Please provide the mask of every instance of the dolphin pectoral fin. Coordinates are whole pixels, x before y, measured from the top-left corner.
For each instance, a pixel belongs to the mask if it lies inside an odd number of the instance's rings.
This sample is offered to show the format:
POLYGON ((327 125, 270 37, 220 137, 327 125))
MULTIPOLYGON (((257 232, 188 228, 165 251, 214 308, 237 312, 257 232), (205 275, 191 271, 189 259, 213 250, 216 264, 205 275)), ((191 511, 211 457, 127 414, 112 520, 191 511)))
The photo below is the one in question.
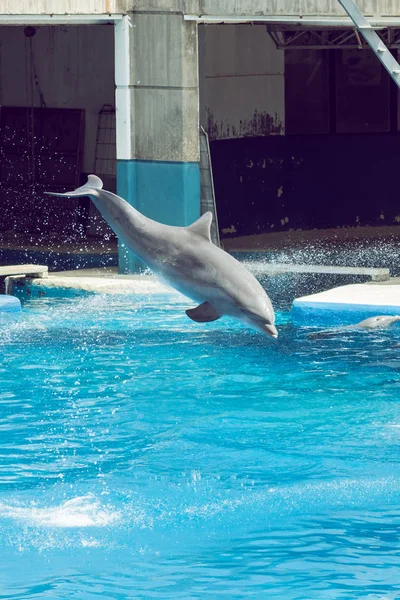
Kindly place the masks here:
POLYGON ((192 320, 198 322, 209 322, 214 321, 220 318, 221 316, 210 303, 205 302, 193 309, 186 310, 187 316, 192 320))

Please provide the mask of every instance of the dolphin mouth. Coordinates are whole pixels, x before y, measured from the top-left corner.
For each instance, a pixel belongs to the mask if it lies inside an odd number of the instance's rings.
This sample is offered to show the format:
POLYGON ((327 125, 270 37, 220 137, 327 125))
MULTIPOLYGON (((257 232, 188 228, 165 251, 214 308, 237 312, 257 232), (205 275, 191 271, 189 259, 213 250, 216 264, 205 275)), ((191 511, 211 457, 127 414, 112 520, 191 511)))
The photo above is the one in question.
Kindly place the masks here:
POLYGON ((278 331, 274 325, 270 323, 252 319, 250 322, 251 325, 258 330, 263 333, 275 339, 279 338, 278 337, 278 331))
POLYGON ((268 335, 276 339, 278 338, 278 332, 275 326, 271 324, 265 323, 261 325, 259 325, 260 329, 268 335))
POLYGON ((243 320, 244 320, 254 328, 263 333, 275 339, 279 338, 278 337, 278 332, 275 325, 266 320, 265 321, 265 317, 260 316, 247 310, 242 308, 241 312, 244 316, 243 320))

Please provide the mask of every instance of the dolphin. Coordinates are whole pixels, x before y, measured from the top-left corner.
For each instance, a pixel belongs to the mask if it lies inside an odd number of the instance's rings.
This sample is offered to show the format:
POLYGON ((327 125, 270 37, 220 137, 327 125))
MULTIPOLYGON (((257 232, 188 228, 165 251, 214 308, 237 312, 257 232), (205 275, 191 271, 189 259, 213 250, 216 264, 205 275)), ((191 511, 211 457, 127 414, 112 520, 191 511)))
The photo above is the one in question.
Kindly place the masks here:
POLYGON ((351 325, 333 328, 314 333, 310 333, 307 337, 311 339, 331 337, 344 331, 357 329, 366 330, 370 330, 386 328, 400 320, 400 316, 396 315, 382 315, 367 318, 354 325, 351 325))
POLYGON ((400 320, 400 316, 396 315, 383 315, 381 316, 376 316, 368 318, 358 323, 356 327, 363 329, 373 329, 384 328, 388 327, 396 322, 400 320))
POLYGON ((103 183, 100 178, 91 174, 86 184, 72 191, 63 193, 45 192, 53 196, 80 197, 89 196, 97 208, 120 240, 157 275, 172 287, 199 304, 196 308, 186 310, 187 317, 197 322, 207 322, 214 321, 225 315, 233 317, 274 338, 279 337, 275 324, 275 314, 269 297, 259 282, 242 264, 229 254, 212 243, 210 233, 213 213, 207 212, 188 227, 169 226, 147 218, 122 198, 111 192, 103 190, 103 183))

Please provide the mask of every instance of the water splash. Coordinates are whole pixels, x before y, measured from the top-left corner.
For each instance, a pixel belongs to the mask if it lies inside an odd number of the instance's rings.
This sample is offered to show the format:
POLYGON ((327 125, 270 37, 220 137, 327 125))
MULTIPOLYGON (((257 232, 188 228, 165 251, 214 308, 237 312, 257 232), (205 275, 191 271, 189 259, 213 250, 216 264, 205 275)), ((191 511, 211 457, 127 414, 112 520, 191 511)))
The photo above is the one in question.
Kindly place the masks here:
POLYGON ((73 498, 65 502, 58 506, 52 506, 40 507, 33 504, 28 506, 18 505, 0 504, 0 512, 3 518, 10 518, 33 527, 69 528, 96 527, 104 527, 118 522, 121 516, 120 512, 108 505, 102 505, 100 501, 92 494, 73 498))

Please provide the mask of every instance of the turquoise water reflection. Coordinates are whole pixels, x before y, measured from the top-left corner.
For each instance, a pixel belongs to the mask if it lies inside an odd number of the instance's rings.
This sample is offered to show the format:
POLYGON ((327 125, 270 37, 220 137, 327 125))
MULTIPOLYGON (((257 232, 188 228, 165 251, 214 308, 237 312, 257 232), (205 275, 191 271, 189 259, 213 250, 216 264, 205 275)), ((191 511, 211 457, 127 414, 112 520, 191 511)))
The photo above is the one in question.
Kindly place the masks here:
POLYGON ((21 317, 3 323, 1 336, 0 477, 0 598, 191 598, 395 598, 400 593, 399 526, 400 361, 397 347, 400 328, 374 332, 345 332, 335 338, 308 340, 306 329, 291 328, 289 313, 278 313, 279 339, 277 343, 226 318, 204 326, 190 322, 184 314, 185 300, 175 295, 168 297, 92 297, 64 300, 40 300, 28 302, 21 317))

